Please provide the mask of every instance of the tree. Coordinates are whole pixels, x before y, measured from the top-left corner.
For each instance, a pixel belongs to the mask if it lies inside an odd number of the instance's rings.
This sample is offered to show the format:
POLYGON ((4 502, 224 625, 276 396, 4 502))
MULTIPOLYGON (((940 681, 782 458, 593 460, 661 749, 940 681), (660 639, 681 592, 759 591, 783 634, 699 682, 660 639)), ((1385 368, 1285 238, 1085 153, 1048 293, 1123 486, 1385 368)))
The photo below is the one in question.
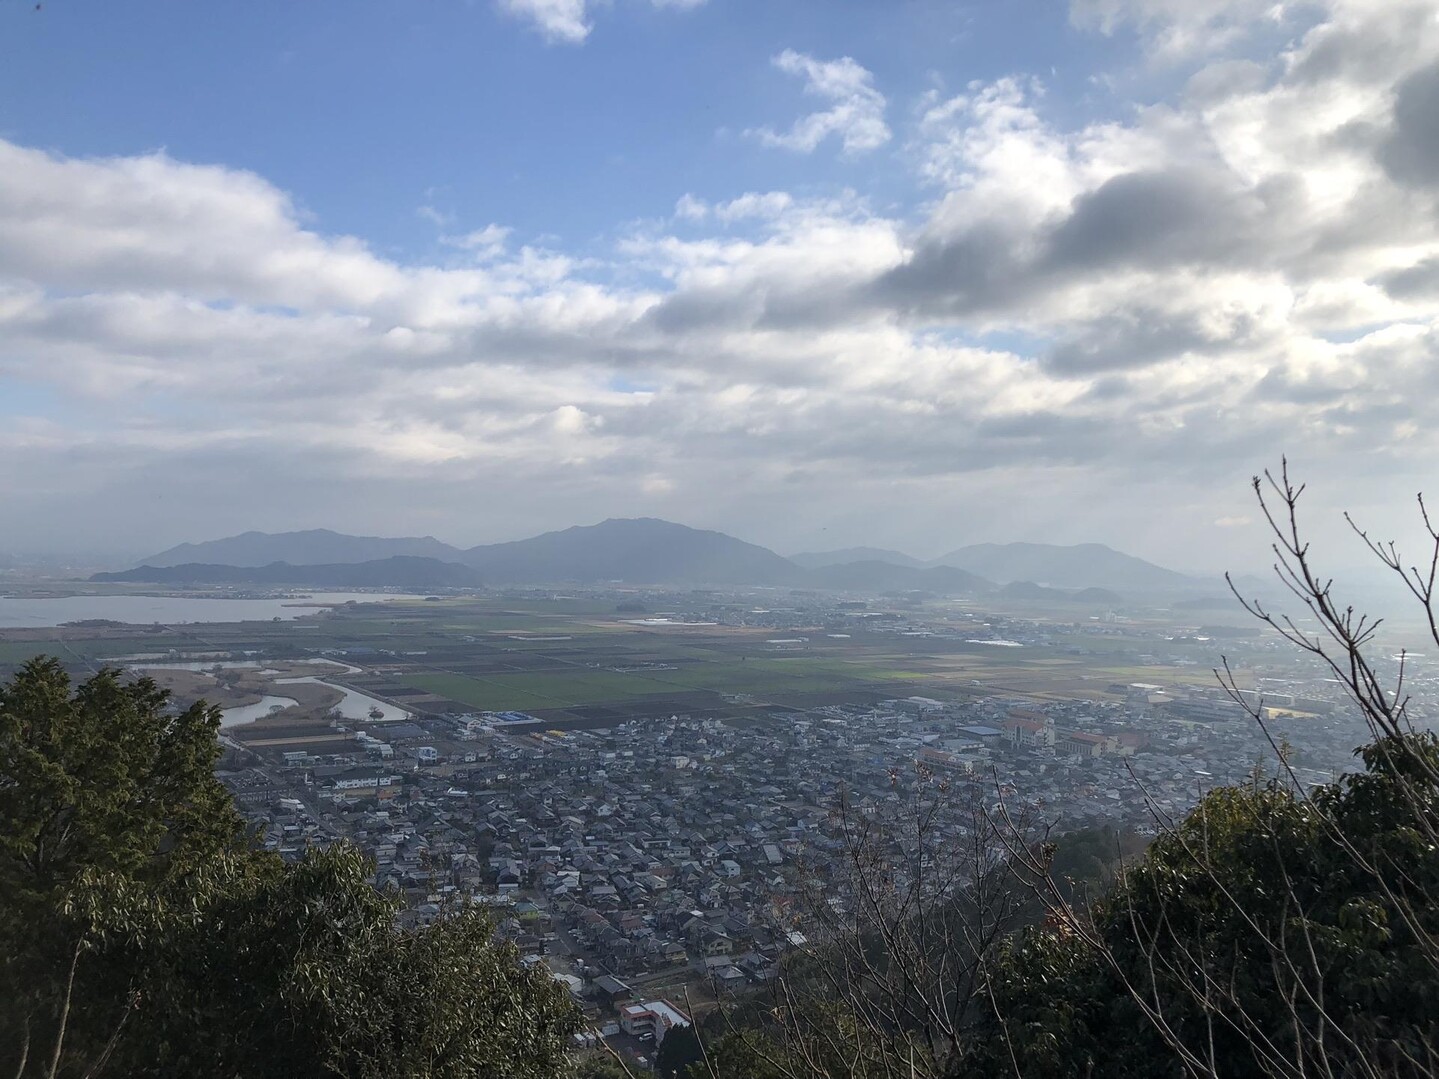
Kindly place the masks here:
POLYGON ((655 1069, 667 1079, 683 1074, 690 1065, 700 1063, 704 1057, 703 1046, 695 1029, 689 1025, 679 1025, 669 1030, 655 1055, 655 1069))
MULTIPOLYGON (((1439 803, 1439 739, 1412 724, 1403 653, 1389 676, 1375 641, 1380 624, 1339 603, 1313 564, 1298 521, 1302 486, 1292 483, 1286 469, 1254 482, 1256 494, 1273 532, 1277 575, 1309 616, 1303 623, 1240 597, 1246 609, 1329 671, 1370 734, 1358 753, 1361 769, 1308 791, 1289 769, 1287 748, 1271 737, 1276 771, 1271 779, 1213 792, 1183 821, 1164 832, 1107 896, 1088 910, 1070 903, 1051 886, 1041 888, 1050 923, 1013 941, 988 982, 995 1004, 990 1040, 976 1042, 973 1067, 1009 1065, 1024 1075, 1428 1076, 1439 1071, 1439 803)), ((1424 569, 1405 565, 1395 549, 1355 530, 1371 551, 1407 585, 1434 646, 1439 647, 1435 585, 1439 575, 1439 537, 1420 499, 1420 513, 1433 546, 1424 569)), ((1268 735, 1263 702, 1240 688, 1227 667, 1217 673, 1231 695, 1268 735)), ((1041 881, 1047 868, 1029 850, 1014 848, 1015 861, 1041 881)))
POLYGON ((134 1076, 495 1077, 565 1075, 567 1041, 579 1020, 566 992, 542 971, 525 970, 513 948, 496 944, 492 925, 480 910, 458 901, 429 926, 409 931, 398 926, 399 900, 372 887, 374 867, 352 847, 312 850, 294 865, 248 845, 232 802, 213 774, 218 713, 203 704, 176 714, 153 682, 106 669, 73 689, 58 661, 36 659, 0 690, 0 1060, 17 1076, 95 1076, 105 1069, 134 1076))
POLYGON ((104 669, 74 689, 58 659, 40 657, 27 663, 0 692, 0 817, 7 826, 0 838, 0 888, 7 900, 44 898, 66 888, 81 869, 111 872, 157 884, 184 872, 240 839, 241 823, 228 793, 212 772, 218 753, 219 710, 200 702, 177 714, 168 709, 168 694, 147 677, 125 682, 117 669, 104 669))
POLYGON ((93 889, 100 878, 128 882, 138 888, 164 888, 240 842, 242 825, 227 792, 214 776, 219 711, 199 703, 177 714, 168 708, 168 695, 147 678, 125 682, 118 670, 105 669, 73 689, 59 660, 39 658, 28 663, 0 691, 0 975, 0 1045, 14 1046, 19 1063, 28 1060, 53 1072, 69 1035, 96 1038, 130 1013, 124 988, 109 987, 110 1007, 70 1008, 104 974, 92 960, 92 944, 81 925, 65 914, 81 889, 93 889), (31 1046, 47 1053, 31 1057, 31 1046))
POLYGON ((543 971, 523 968, 513 948, 495 944, 493 923, 477 908, 458 904, 422 930, 397 929, 398 900, 372 887, 373 865, 357 851, 344 846, 310 852, 293 867, 270 862, 259 871, 242 859, 224 859, 186 895, 189 906, 163 898, 128 897, 95 921, 114 958, 144 971, 138 990, 148 1003, 125 1058, 116 1062, 140 1074, 327 1075, 374 1079, 392 1076, 452 1077, 563 1074, 569 1036, 579 1024, 567 992, 543 971))
POLYGON ((573 1079, 635 1079, 634 1074, 614 1056, 602 1051, 596 1050, 583 1055, 577 1064, 573 1079))

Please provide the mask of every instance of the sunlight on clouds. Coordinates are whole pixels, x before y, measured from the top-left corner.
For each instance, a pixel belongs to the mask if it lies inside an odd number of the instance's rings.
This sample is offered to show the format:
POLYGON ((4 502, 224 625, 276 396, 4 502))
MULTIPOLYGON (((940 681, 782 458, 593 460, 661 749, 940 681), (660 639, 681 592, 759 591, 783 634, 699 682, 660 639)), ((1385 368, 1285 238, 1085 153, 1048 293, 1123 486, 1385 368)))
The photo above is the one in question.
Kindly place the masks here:
POLYGON ((877 149, 891 139, 891 132, 884 119, 886 99, 874 86, 871 73, 848 56, 832 61, 821 61, 789 48, 772 59, 774 66, 786 74, 804 78, 804 93, 830 103, 830 108, 801 117, 785 132, 777 132, 767 126, 748 132, 766 145, 810 153, 831 136, 837 137, 845 154, 856 155, 877 149))
POLYGON ((502 10, 533 25, 547 40, 560 43, 577 44, 584 42, 593 28, 588 19, 588 0, 497 0, 502 10))
POLYGON ((1123 27, 1137 28, 1156 57, 1172 60, 1217 51, 1242 39, 1266 24, 1271 26, 1283 23, 1291 10, 1313 7, 1302 0, 1291 4, 1267 0, 1071 0, 1070 17, 1076 26, 1095 29, 1109 36, 1123 27))

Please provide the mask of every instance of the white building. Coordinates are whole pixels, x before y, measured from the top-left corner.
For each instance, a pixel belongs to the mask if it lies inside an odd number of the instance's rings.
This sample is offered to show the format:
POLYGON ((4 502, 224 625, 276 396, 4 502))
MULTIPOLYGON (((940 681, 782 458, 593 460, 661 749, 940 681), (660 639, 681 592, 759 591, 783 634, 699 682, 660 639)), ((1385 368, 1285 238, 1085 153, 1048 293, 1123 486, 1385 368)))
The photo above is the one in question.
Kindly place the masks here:
POLYGON ((619 1010, 620 1028, 627 1034, 637 1037, 647 1034, 652 1034, 657 1049, 665 1036, 674 1026, 691 1026, 690 1017, 666 1000, 656 1000, 627 1005, 619 1010))

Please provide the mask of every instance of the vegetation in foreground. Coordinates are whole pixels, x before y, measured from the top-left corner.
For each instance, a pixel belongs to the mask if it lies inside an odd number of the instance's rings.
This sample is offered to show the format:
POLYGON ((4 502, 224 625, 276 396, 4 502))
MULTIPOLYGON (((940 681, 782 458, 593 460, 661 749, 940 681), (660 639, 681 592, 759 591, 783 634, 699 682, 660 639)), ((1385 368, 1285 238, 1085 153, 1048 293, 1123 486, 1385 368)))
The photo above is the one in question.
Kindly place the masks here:
POLYGON ((147 679, 128 681, 109 669, 74 687, 57 660, 37 658, 0 689, 0 1067, 16 1076, 525 1076, 565 1074, 567 1042, 579 1019, 564 989, 546 975, 522 969, 513 950, 493 942, 491 923, 476 909, 457 907, 423 930, 397 928, 398 899, 374 890, 367 860, 348 847, 312 852, 292 866, 251 845, 225 788, 214 778, 219 712, 202 704, 169 716, 164 692, 147 679))

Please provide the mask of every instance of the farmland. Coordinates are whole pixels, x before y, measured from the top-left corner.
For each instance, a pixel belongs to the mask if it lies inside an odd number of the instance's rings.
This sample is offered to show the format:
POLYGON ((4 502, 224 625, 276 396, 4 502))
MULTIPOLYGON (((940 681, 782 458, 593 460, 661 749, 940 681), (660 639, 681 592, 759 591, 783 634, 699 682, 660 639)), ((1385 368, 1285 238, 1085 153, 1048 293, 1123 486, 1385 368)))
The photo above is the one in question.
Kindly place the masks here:
POLYGON ((360 668, 344 680, 356 688, 414 711, 520 710, 561 725, 614 722, 671 709, 737 714, 755 706, 792 707, 919 694, 948 699, 995 692, 1044 699, 1103 696, 1110 683, 1162 678, 1170 683, 1209 683, 1211 658, 1202 644, 1170 647, 1169 663, 1144 654, 1156 650, 1153 630, 1136 626, 1132 637, 1079 624, 1053 625, 1023 648, 995 647, 965 639, 993 617, 936 604, 922 611, 885 614, 878 604, 868 619, 821 604, 771 613, 716 597, 648 596, 699 610, 692 622, 644 623, 605 593, 571 596, 525 593, 425 601, 415 597, 346 605, 292 621, 183 625, 68 627, 0 632, 0 673, 40 651, 57 655, 77 671, 92 670, 119 657, 201 656, 282 660, 329 655, 360 668), (912 620, 933 630, 898 632, 912 620))

